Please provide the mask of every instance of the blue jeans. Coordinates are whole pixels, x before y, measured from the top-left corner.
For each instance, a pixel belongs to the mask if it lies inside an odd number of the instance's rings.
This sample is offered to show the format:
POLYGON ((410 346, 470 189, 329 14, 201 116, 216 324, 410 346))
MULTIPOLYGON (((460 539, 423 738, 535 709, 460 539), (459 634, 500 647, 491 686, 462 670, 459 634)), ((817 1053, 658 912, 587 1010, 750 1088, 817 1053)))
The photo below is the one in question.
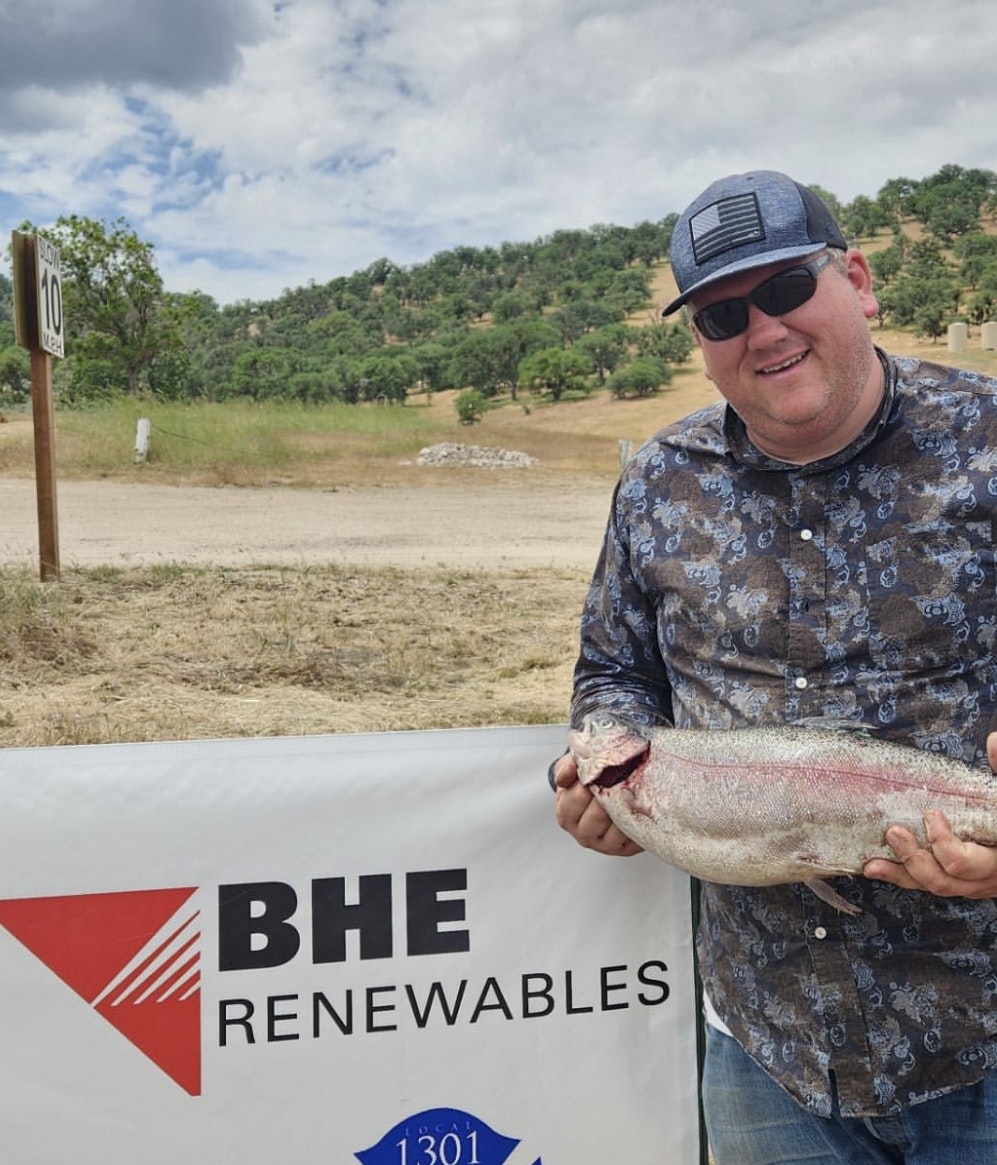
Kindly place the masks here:
POLYGON ((836 1111, 829 1120, 810 1114, 765 1074, 733 1038, 707 1026, 702 1094, 708 1138, 717 1165, 997 1165, 997 1073, 991 1073, 981 1082, 904 1110, 896 1116, 877 1118, 843 1118, 836 1111))

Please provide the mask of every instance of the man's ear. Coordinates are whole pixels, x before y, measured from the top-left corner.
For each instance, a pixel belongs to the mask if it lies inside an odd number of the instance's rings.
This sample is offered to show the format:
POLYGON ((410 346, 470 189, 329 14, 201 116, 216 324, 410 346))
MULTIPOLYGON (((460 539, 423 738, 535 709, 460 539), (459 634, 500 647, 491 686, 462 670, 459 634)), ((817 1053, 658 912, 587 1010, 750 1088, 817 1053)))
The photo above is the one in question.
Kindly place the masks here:
POLYGON ((856 249, 849 249, 846 253, 846 275, 856 292, 866 319, 872 319, 878 314, 879 308, 878 301, 873 291, 873 282, 871 270, 864 254, 856 249))

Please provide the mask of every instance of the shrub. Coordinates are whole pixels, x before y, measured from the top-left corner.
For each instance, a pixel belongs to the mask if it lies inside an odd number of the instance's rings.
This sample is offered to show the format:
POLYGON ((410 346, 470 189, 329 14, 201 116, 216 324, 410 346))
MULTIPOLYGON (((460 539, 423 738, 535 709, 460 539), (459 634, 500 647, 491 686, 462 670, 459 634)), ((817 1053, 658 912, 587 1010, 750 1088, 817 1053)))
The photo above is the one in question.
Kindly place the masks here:
POLYGON ((608 386, 614 397, 619 399, 631 396, 642 397, 652 394, 660 387, 669 383, 671 379, 671 370, 660 360, 650 357, 640 357, 618 370, 608 379, 608 386))
POLYGON ((485 410, 485 399, 482 393, 476 389, 466 389, 459 393, 455 400, 455 407, 460 423, 469 425, 481 420, 485 410))

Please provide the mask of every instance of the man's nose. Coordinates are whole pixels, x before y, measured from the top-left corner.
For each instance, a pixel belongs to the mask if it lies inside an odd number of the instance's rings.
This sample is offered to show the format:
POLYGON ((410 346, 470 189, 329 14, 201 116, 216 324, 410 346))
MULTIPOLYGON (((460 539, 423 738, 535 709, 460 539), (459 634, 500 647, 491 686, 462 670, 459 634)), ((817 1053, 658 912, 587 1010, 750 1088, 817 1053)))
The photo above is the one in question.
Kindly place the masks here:
POLYGON ((781 316, 771 316, 749 301, 748 314, 748 322, 746 333, 748 346, 755 348, 762 348, 770 346, 784 337, 788 329, 781 316))

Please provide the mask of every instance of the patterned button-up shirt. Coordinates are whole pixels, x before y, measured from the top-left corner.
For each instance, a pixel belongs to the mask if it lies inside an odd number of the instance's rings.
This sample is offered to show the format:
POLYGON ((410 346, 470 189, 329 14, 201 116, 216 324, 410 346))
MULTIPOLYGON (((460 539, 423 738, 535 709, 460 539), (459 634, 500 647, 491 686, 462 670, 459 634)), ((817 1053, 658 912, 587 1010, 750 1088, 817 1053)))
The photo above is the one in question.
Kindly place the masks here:
MULTIPOLYGON (((881 413, 849 448, 827 460, 799 467, 771 460, 752 446, 734 412, 721 402, 659 432, 636 454, 617 487, 602 551, 583 613, 572 712, 576 724, 587 711, 607 708, 638 722, 724 728, 824 718, 854 722, 881 736, 986 767, 986 735, 997 726, 997 585, 993 536, 997 521, 997 379, 880 354, 887 381, 881 413)), ((858 877, 832 883, 861 913, 842 916, 801 884, 756 888, 703 883, 697 946, 706 993, 721 1019, 755 1059, 800 1102, 821 1116, 830 1114, 835 1087, 844 1116, 884 1115, 976 1081, 997 1065, 997 901, 945 899, 858 877)))

